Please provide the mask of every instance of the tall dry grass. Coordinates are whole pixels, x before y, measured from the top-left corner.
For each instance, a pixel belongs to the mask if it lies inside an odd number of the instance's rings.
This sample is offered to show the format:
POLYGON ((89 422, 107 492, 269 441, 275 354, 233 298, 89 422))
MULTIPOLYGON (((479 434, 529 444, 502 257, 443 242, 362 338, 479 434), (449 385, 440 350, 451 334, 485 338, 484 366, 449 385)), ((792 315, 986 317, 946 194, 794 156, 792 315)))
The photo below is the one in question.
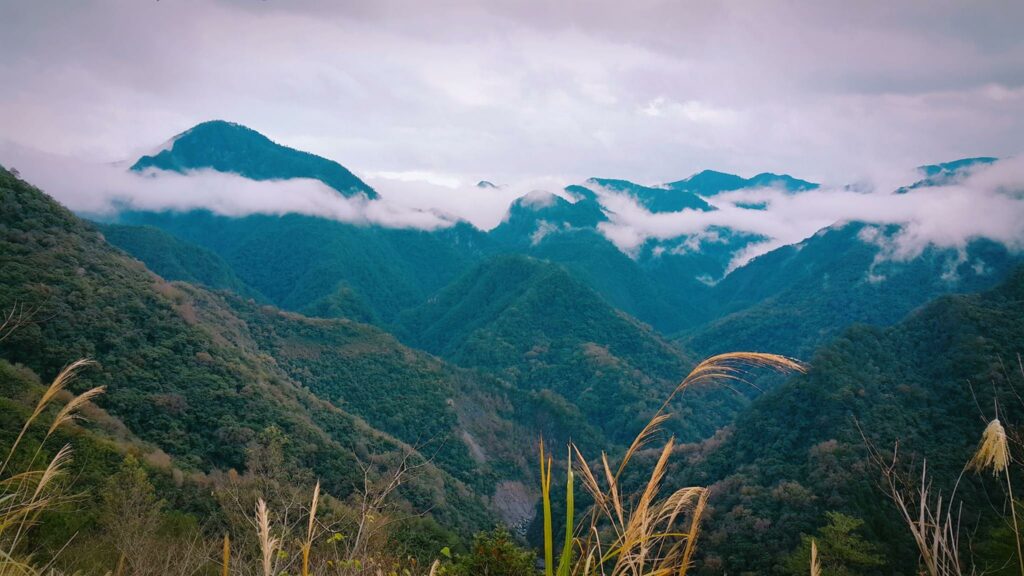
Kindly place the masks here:
MULTIPOLYGON (((918 549, 921 573, 930 576, 960 576, 977 572, 974 558, 962 556, 961 541, 962 504, 957 504, 956 493, 963 475, 958 478, 950 495, 946 498, 933 492, 926 461, 922 466, 919 481, 915 484, 902 477, 898 470, 898 444, 890 459, 883 456, 861 431, 872 459, 882 473, 884 490, 891 499, 918 549)), ((1006 558, 1006 565, 1017 564, 1020 574, 1024 576, 1024 558, 1017 509, 1018 505, 1014 496, 1011 470, 1015 461, 1011 452, 1008 432, 997 416, 988 423, 982 432, 978 446, 964 467, 963 472, 972 471, 977 473, 990 472, 1004 481, 1016 553, 1014 558, 1006 558)), ((1024 379, 1024 364, 1018 354, 1019 375, 1024 379)), ((1018 398, 1024 405, 1024 399, 1018 398)))
POLYGON ((53 566, 49 563, 41 566, 34 564, 30 552, 24 550, 28 536, 44 512, 65 501, 66 497, 60 480, 65 475, 73 453, 71 445, 63 445, 47 462, 37 464, 46 443, 58 428, 77 419, 81 408, 105 390, 100 386, 74 397, 62 407, 48 425, 42 440, 24 465, 15 464, 22 455, 19 451, 26 436, 34 427, 45 424, 44 417, 53 403, 82 370, 92 364, 89 360, 79 360, 64 368, 44 391, 32 412, 28 416, 0 465, 0 576, 34 576, 53 572, 53 566))
POLYGON ((665 475, 676 442, 671 436, 661 448, 654 466, 645 474, 647 481, 638 492, 623 486, 623 476, 636 455, 654 441, 670 416, 668 411, 675 396, 697 383, 742 381, 745 373, 752 368, 766 368, 784 372, 801 372, 806 370, 801 363, 781 356, 757 353, 730 353, 712 357, 700 363, 672 392, 647 424, 634 439, 616 466, 612 467, 607 453, 602 453, 598 464, 593 466, 573 443, 567 460, 566 501, 566 533, 558 563, 555 568, 550 498, 552 460, 546 456, 541 442, 541 482, 544 531, 546 576, 685 576, 691 569, 710 492, 706 487, 686 487, 663 495, 665 475), (595 502, 580 527, 574 527, 574 510, 573 487, 577 471, 583 488, 595 502))

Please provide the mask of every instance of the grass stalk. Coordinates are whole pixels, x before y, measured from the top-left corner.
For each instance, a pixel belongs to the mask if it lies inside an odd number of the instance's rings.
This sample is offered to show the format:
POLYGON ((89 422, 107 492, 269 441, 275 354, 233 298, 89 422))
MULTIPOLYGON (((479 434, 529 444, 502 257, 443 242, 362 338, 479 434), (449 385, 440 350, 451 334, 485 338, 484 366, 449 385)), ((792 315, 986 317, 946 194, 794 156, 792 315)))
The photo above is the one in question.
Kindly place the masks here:
POLYGON ((229 576, 230 570, 230 553, 231 547, 229 534, 225 533, 223 538, 222 555, 222 568, 221 572, 222 576, 229 576))
POLYGON ((552 517, 550 497, 551 475, 552 460, 545 453, 543 438, 540 442, 540 468, 542 495, 543 517, 544 552, 545 576, 554 576, 553 569, 553 538, 552 517))

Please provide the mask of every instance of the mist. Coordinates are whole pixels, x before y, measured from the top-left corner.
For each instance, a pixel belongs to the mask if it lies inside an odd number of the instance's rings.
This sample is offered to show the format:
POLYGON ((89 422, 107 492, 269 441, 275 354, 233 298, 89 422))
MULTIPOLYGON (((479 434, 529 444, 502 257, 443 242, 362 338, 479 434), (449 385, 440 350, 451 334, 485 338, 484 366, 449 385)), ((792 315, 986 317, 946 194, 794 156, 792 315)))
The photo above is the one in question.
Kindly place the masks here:
MULTIPOLYGON (((1024 157, 1014 157, 977 168, 955 185, 923 187, 898 195, 894 190, 921 177, 912 171, 892 172, 862 178, 855 186, 827 185, 815 190, 797 193, 771 188, 742 189, 705 198, 716 210, 651 213, 626 194, 592 185, 609 220, 599 225, 599 231, 627 255, 635 256, 647 240, 679 240, 683 245, 713 235, 716 226, 766 237, 734 254, 728 272, 773 249, 800 242, 829 226, 854 221, 875 225, 899 225, 899 233, 861 238, 881 246, 880 258, 908 261, 930 246, 961 249, 975 238, 989 238, 1016 252, 1024 249, 1024 157)), ((162 211, 208 210, 224 216, 303 214, 359 225, 436 230, 466 221, 482 230, 490 230, 503 221, 512 202, 519 198, 546 198, 549 193, 567 197, 562 188, 573 181, 563 177, 534 178, 490 187, 441 175, 363 174, 369 184, 379 192, 380 199, 346 198, 317 180, 254 181, 237 175, 204 170, 181 173, 151 170, 136 174, 123 162, 98 164, 32 150, 9 143, 0 144, 0 163, 18 169, 23 176, 75 212, 94 217, 112 216, 123 210, 162 211)))
POLYGON ((649 239, 666 240, 684 236, 705 234, 710 227, 725 227, 766 237, 767 241, 755 244, 736 254, 730 266, 730 271, 773 249, 802 241, 824 228, 843 222, 855 221, 878 225, 898 224, 901 231, 887 240, 883 252, 889 259, 906 260, 919 255, 926 247, 963 248, 973 239, 986 238, 1002 243, 1012 251, 1024 249, 1024 159, 1016 156, 976 170, 956 185, 917 188, 904 194, 894 193, 898 183, 909 184, 914 179, 901 179, 906 174, 882 176, 860 183, 855 192, 844 186, 827 186, 811 191, 796 193, 770 188, 748 189, 719 194, 705 199, 717 209, 709 212, 690 210, 674 213, 651 213, 626 194, 600 189, 599 196, 611 220, 600 225, 601 232, 625 253, 634 254, 649 239), (743 207, 763 204, 764 209, 743 207))

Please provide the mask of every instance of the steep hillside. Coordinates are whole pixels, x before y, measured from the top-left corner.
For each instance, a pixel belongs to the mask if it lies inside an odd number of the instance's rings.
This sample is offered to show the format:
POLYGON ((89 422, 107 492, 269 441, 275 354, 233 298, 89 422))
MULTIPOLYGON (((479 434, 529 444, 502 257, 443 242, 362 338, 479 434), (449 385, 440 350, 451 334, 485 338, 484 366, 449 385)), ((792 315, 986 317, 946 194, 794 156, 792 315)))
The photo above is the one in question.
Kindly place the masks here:
POLYGON ((518 442, 530 434, 520 430, 514 439, 508 436, 513 428, 504 417, 511 415, 507 399, 508 387, 493 379, 481 378, 450 366, 433 357, 401 345, 393 336, 376 328, 350 320, 310 318, 253 303, 227 294, 215 295, 192 289, 189 296, 201 321, 217 329, 219 334, 245 348, 268 355, 294 380, 341 409, 365 420, 368 424, 434 456, 434 462, 483 494, 490 494, 498 480, 525 477, 529 471, 518 442), (487 427, 480 428, 481 422, 464 418, 472 410, 487 414, 487 427), (224 309, 229 310, 241 322, 224 322, 224 309))
POLYGON ((321 315, 336 315, 387 324, 402 310, 422 303, 434 292, 449 283, 477 260, 490 244, 486 235, 466 223, 434 232, 359 226, 331 220, 292 214, 283 216, 255 215, 242 218, 225 217, 202 211, 184 213, 122 213, 119 218, 123 223, 155 226, 185 241, 199 245, 215 253, 228 263, 240 279, 264 295, 277 307, 321 315))
POLYGON ((401 420, 384 410, 376 422, 393 434, 385 434, 331 402, 351 395, 348 408, 366 410, 367 388, 395 385, 384 375, 401 373, 409 383, 406 401, 410 406, 431 405, 436 396, 416 400, 416 395, 470 385, 438 365, 369 328, 310 321, 269 312, 256 314, 252 305, 239 305, 240 313, 223 304, 223 298, 185 284, 168 284, 103 241, 101 234, 37 190, 6 172, 0 172, 0 302, 5 308, 18 304, 35 311, 34 321, 3 342, 0 357, 24 365, 48 379, 70 360, 93 357, 100 367, 83 376, 82 386, 104 384, 108 390, 99 403, 142 439, 166 451, 184 469, 245 468, 247 447, 268 427, 277 427, 290 437, 290 462, 319 476, 332 494, 345 497, 362 479, 358 460, 389 458, 404 450, 395 435, 413 444, 446 438, 437 465, 428 464, 423 479, 407 487, 405 496, 449 526, 467 532, 491 521, 476 494, 483 493, 494 478, 481 474, 483 463, 469 457, 469 446, 461 437, 452 409, 437 405, 438 422, 401 420), (298 334, 305 334, 306 344, 321 338, 332 353, 322 355, 336 373, 328 383, 302 373, 303 361, 283 354, 280 366, 266 351, 280 349, 298 334), (438 465, 472 481, 477 493, 439 469, 438 465), (348 341, 349 347, 335 351, 330 342, 348 341))
MULTIPOLYGON (((678 485, 713 483, 712 513, 708 516, 703 573, 774 573, 780 570, 783 558, 798 544, 800 532, 809 534, 825 523, 825 511, 837 510, 865 520, 864 536, 882 548, 893 573, 913 573, 914 549, 891 504, 878 489, 880 470, 869 462, 861 430, 878 449, 891 451, 898 440, 901 462, 918 466, 926 458, 935 489, 946 496, 972 453, 998 398, 1001 420, 1013 426, 1021 425, 1024 408, 1014 390, 1023 378, 1014 365, 1024 346, 1024 268, 997 289, 981 295, 949 296, 939 299, 892 328, 853 327, 812 357, 812 371, 759 398, 729 431, 704 446, 684 449, 688 455, 670 475, 678 485)), ((993 525, 992 512, 1003 497, 995 480, 968 474, 963 479, 957 495, 964 499, 963 525, 976 545, 987 538, 993 525)))
POLYGON ((167 280, 174 281, 182 281, 211 288, 229 290, 244 296, 258 296, 257 292, 240 280, 228 264, 220 257, 206 249, 180 240, 157 228, 146 226, 128 226, 112 224, 95 224, 106 241, 139 259, 151 270, 167 280))
POLYGON ((317 179, 345 196, 361 194, 372 199, 378 197, 374 190, 337 162, 278 144, 256 131, 235 123, 215 120, 202 123, 174 137, 159 152, 139 158, 130 168, 136 172, 151 169, 185 172, 193 170, 207 169, 236 174, 255 180, 276 180, 298 178, 317 179))
POLYGON ((709 300, 717 320, 692 332, 683 342, 703 355, 738 349, 768 351, 806 358, 817 346, 856 322, 884 326, 897 322, 914 309, 942 294, 974 292, 990 288, 1004 278, 1020 260, 1001 245, 987 240, 974 240, 963 252, 928 247, 917 257, 904 261, 884 257, 883 247, 898 230, 894 227, 880 228, 857 223, 832 226, 798 244, 777 249, 736 270, 714 287, 709 300))
MULTIPOLYGON (((601 436, 613 445, 630 440, 691 366, 691 359, 640 322, 614 309, 601 297, 561 266, 521 256, 501 256, 481 264, 404 318, 405 333, 412 343, 462 365, 493 373, 534 394, 534 401, 541 402, 531 414, 542 415, 551 422, 538 422, 536 426, 559 439, 570 434, 579 442, 600 446, 601 436), (565 415, 551 416, 556 409, 565 415), (572 434, 572 424, 581 427, 572 434)), ((671 423, 681 435, 691 439, 707 437, 734 414, 746 399, 729 390, 699 390, 678 409, 680 417, 671 423)))

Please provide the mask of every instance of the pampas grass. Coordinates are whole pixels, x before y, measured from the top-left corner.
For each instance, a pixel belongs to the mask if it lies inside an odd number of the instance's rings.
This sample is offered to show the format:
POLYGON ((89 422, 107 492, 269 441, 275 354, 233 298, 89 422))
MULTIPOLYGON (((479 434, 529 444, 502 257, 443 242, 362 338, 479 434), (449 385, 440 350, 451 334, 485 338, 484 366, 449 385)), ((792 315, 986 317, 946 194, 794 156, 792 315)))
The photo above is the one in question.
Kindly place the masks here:
POLYGON ((301 572, 302 576, 309 576, 309 561, 310 553, 314 537, 314 531, 316 515, 320 496, 320 482, 318 481, 314 489, 309 514, 306 538, 302 546, 302 561, 301 572))
POLYGON ((1009 464, 1011 460, 1006 432, 999 419, 995 418, 987 425, 982 435, 982 440, 976 452, 968 463, 968 468, 980 473, 985 470, 991 470, 994 476, 1003 475, 1006 482, 1009 499, 1019 567, 1022 575, 1024 575, 1024 556, 1022 550, 1018 521, 1009 470, 1009 464))
MULTIPOLYGON (((11 447, 3 463, 0 467, 0 476, 1 478, 26 433, 32 425, 42 414, 49 405, 75 378, 80 370, 93 364, 92 360, 80 359, 67 366, 61 371, 42 395, 31 415, 27 419, 11 447)), ((60 412, 65 413, 60 421, 55 420, 50 429, 50 433, 61 424, 71 420, 74 410, 80 407, 85 401, 78 403, 69 410, 67 406, 60 412)), ((89 391, 86 400, 103 392, 99 388, 99 392, 89 391)))
POLYGON ((980 445, 968 464, 969 469, 979 472, 990 469, 995 476, 1007 470, 1010 461, 1007 434, 999 419, 997 418, 989 423, 983 433, 980 445))
MULTIPOLYGON (((660 498, 669 460, 675 446, 674 438, 669 438, 662 448, 643 488, 638 494, 627 492, 622 485, 622 475, 636 455, 653 441, 670 415, 667 410, 675 396, 695 384, 717 381, 742 381, 746 370, 753 368, 768 368, 783 372, 804 372, 804 365, 787 357, 756 353, 730 353, 712 357, 700 363, 678 384, 658 410, 630 444, 617 467, 613 468, 606 453, 601 454, 599 466, 591 466, 576 445, 571 444, 568 463, 566 540, 555 576, 655 576, 668 575, 685 576, 692 566, 703 517, 711 493, 704 487, 686 487, 660 498), (587 529, 571 545, 573 520, 573 454, 583 488, 594 500, 587 529), (573 549, 578 550, 579 560, 575 566, 570 566, 573 549), (686 514, 690 517, 684 528, 677 525, 686 514)), ((545 576, 553 576, 553 541, 550 506, 551 461, 541 444, 541 488, 544 513, 545 576)))
POLYGON ((280 540, 271 534, 270 513, 265 501, 261 498, 259 498, 256 505, 255 521, 261 554, 262 566, 264 576, 272 576, 275 572, 275 558, 280 544, 280 540))
POLYGON ((58 481, 71 461, 73 452, 70 445, 62 446, 44 467, 36 468, 35 462, 47 441, 56 429, 75 420, 81 407, 102 393, 104 388, 95 388, 73 398, 63 406, 49 426, 45 435, 24 471, 12 472, 10 466, 26 434, 42 416, 48 407, 76 376, 80 370, 92 364, 90 360, 79 360, 64 368, 45 390, 12 444, 0 468, 0 576, 42 574, 50 569, 33 567, 30 560, 17 558, 20 546, 27 533, 38 521, 41 513, 63 501, 58 481))
POLYGON ((817 540, 811 539, 810 566, 810 576, 821 576, 821 566, 818 557, 818 551, 816 541, 817 540))

